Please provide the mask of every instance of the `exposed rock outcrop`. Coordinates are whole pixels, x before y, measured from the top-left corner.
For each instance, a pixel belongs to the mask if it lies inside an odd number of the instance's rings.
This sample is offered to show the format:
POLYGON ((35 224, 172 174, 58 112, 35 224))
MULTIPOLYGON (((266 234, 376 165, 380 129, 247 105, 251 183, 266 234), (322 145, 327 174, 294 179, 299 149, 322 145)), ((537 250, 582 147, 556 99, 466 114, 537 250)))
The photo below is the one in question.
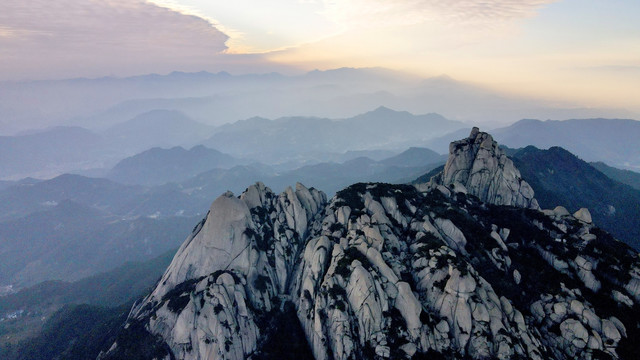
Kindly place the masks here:
POLYGON ((453 184, 456 188, 462 186, 471 194, 479 197, 482 201, 498 205, 508 205, 538 209, 538 204, 534 197, 534 192, 530 185, 522 179, 520 173, 513 163, 488 133, 480 132, 478 128, 474 126, 468 138, 457 141, 451 143, 449 149, 449 157, 443 172, 437 179, 439 183, 448 186, 453 184))
MULTIPOLYGON (((326 195, 297 183, 296 190, 289 188, 282 194, 276 195, 261 182, 248 188, 239 198, 228 192, 214 201, 206 218, 194 228, 193 232, 183 244, 153 292, 131 310, 130 322, 144 322, 146 331, 158 338, 162 346, 170 349, 170 354, 180 359, 243 359, 256 352, 269 324, 269 317, 283 305, 281 295, 285 294, 297 258, 311 229, 309 225, 319 224, 317 217, 325 207, 326 195)), ((117 342, 107 356, 117 357, 121 350, 117 342)))
POLYGON ((572 215, 564 209, 542 212, 512 164, 506 162, 492 139, 475 131, 458 149, 469 148, 467 157, 453 145, 451 164, 445 177, 455 180, 425 187, 358 183, 339 192, 328 203, 323 194, 300 185, 277 196, 260 183, 248 188, 238 199, 227 192, 214 202, 208 215, 187 239, 153 292, 133 308, 123 335, 103 358, 116 359, 127 351, 126 338, 146 339, 146 346, 154 350, 149 358, 212 359, 268 358, 264 343, 279 335, 272 319, 291 305, 314 359, 405 359, 425 357, 455 359, 633 359, 640 349, 635 339, 640 333, 640 261, 639 254, 590 223, 586 210, 572 215), (465 179, 462 157, 472 159, 465 179))

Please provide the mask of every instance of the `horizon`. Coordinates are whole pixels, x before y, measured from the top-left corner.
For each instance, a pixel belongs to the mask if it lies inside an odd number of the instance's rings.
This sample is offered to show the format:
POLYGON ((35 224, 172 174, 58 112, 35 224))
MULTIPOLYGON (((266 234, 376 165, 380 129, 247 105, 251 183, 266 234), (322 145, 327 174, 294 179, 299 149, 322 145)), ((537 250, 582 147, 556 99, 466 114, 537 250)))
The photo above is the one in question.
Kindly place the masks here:
POLYGON ((590 108, 618 108, 640 113, 640 105, 634 95, 640 92, 640 26, 633 15, 640 14, 640 4, 632 1, 567 0, 489 1, 460 0, 445 6, 433 1, 397 2, 387 3, 377 0, 337 2, 282 0, 267 4, 244 1, 224 5, 196 0, 113 0, 103 3, 87 3, 76 0, 66 0, 61 3, 40 2, 29 5, 14 0, 0 4, 0 55, 0 81, 12 81, 115 77, 119 78, 151 74, 168 74, 172 72, 228 72, 235 75, 279 73, 287 75, 342 68, 384 68, 425 79, 446 75, 463 82, 477 84, 503 93, 590 108))

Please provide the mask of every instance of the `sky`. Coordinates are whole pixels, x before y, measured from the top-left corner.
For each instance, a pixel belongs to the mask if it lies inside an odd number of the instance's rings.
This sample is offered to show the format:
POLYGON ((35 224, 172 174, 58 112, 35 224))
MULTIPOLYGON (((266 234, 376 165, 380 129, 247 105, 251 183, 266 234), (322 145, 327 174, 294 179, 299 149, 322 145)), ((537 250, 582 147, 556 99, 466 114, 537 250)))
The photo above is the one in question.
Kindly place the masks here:
POLYGON ((232 73, 263 73, 275 71, 291 74, 312 70, 345 67, 384 67, 426 77, 444 75, 517 94, 574 102, 576 106, 599 107, 621 107, 640 112, 640 0, 439 0, 245 0, 223 1, 196 0, 4 0, 0 4, 0 80, 51 79, 82 77, 120 76, 177 71, 228 71, 232 73))

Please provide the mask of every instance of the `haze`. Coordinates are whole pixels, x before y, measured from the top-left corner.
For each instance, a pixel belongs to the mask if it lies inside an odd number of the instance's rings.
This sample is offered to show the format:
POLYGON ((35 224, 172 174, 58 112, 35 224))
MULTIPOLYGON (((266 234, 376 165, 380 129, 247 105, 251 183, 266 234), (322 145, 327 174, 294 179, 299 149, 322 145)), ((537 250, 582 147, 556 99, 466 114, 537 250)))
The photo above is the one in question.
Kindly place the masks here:
POLYGON ((0 80, 26 80, 135 75, 176 71, 228 71, 235 74, 273 72, 299 74, 310 70, 346 67, 385 67, 421 77, 447 75, 459 80, 471 82, 516 95, 534 97, 575 107, 624 108, 638 113, 637 95, 640 91, 640 3, 632 0, 539 0, 443 1, 423 0, 401 1, 362 0, 339 1, 299 0, 214 2, 201 0, 120 0, 98 1, 66 0, 55 1, 29 0, 5 0, 0 5, 0 80))
POLYGON ((0 360, 82 359, 196 359, 427 358, 636 359, 640 350, 640 135, 640 0, 0 0, 0 360))

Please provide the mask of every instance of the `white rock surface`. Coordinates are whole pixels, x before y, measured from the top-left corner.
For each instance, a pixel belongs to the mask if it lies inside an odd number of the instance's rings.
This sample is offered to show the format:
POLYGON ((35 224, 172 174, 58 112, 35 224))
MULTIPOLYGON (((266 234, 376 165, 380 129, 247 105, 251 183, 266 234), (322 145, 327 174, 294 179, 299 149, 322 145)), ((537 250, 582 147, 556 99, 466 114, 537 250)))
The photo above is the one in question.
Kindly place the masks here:
POLYGON ((449 157, 442 176, 442 184, 446 185, 460 183, 469 193, 479 197, 483 201, 499 205, 510 205, 538 209, 538 204, 534 197, 534 191, 528 183, 523 180, 518 170, 489 134, 480 131, 475 126, 467 139, 452 142, 449 149, 449 157))
POLYGON ((586 208, 581 208, 573 214, 574 217, 579 220, 585 223, 590 224, 592 223, 592 218, 590 213, 588 209, 586 208))

